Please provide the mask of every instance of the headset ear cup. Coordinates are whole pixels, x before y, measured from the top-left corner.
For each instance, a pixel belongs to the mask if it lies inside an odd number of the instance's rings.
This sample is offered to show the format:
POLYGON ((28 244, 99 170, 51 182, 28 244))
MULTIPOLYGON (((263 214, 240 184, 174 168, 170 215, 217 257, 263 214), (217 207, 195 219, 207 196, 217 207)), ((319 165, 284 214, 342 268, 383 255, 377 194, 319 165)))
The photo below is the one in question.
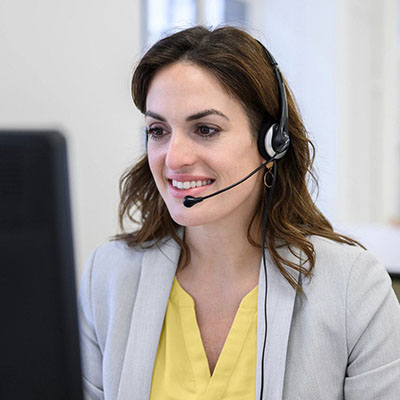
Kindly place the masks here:
POLYGON ((257 143, 259 152, 263 158, 267 161, 275 155, 275 151, 273 150, 272 143, 274 132, 277 128, 277 124, 268 122, 263 124, 263 125, 259 132, 258 139, 257 143))
POLYGON ((273 134, 271 141, 271 145, 275 154, 275 158, 278 159, 282 158, 286 153, 290 144, 290 140, 289 136, 286 132, 282 131, 279 131, 279 127, 275 127, 277 128, 273 134))

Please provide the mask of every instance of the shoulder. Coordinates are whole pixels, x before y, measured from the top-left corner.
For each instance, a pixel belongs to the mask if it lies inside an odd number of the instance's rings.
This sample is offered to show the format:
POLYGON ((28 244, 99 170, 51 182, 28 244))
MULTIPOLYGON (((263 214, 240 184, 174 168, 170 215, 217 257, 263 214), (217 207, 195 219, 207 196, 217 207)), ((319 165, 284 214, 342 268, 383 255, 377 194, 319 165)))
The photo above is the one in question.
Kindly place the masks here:
POLYGON ((387 277, 387 273, 384 267, 375 257, 372 253, 360 247, 338 242, 318 236, 314 236, 310 239, 314 247, 316 262, 313 275, 326 274, 333 276, 338 275, 343 278, 349 278, 353 275, 362 273, 376 277, 379 276, 387 277))
POLYGON ((385 318, 396 318, 399 325, 400 311, 399 306, 393 291, 391 280, 384 266, 369 252, 359 247, 340 243, 320 237, 312 237, 312 242, 314 246, 316 261, 311 277, 303 280, 302 286, 308 303, 312 309, 322 313, 327 313, 331 318, 342 321, 342 325, 346 328, 348 344, 355 343, 363 331, 378 312, 385 318))
POLYGON ((360 247, 338 242, 324 237, 318 236, 311 236, 310 239, 311 243, 313 244, 317 259, 321 258, 325 259, 330 258, 334 261, 348 262, 352 262, 367 251, 360 247))
POLYGON ((123 293, 125 288, 136 288, 140 276, 143 256, 146 250, 139 248, 130 248, 124 241, 111 241, 97 247, 91 254, 87 262, 81 279, 80 288, 80 297, 82 302, 91 307, 95 305, 105 305, 111 299, 115 299, 115 295, 119 297, 117 293, 123 293))
POLYGON ((310 238, 313 245, 315 253, 315 265, 309 278, 304 278, 302 284, 305 294, 311 298, 315 298, 318 302, 333 301, 336 305, 341 304, 344 308, 348 308, 352 304, 359 303, 365 297, 373 302, 377 297, 382 298, 391 290, 391 280, 384 266, 368 251, 360 247, 334 241, 321 237, 314 236, 310 238))
POLYGON ((309 318, 311 326, 319 326, 322 331, 328 326, 331 335, 333 331, 338 344, 345 337, 346 353, 350 352, 371 322, 378 314, 381 319, 391 319, 397 330, 400 326, 400 308, 392 288, 391 280, 384 266, 368 251, 360 247, 334 241, 324 238, 315 236, 310 239, 314 246, 316 262, 310 277, 300 277, 304 295, 298 298, 297 309, 303 320, 309 318))
POLYGON ((88 270, 92 276, 92 279, 101 280, 106 279, 109 283, 111 279, 122 279, 126 278, 130 275, 139 273, 145 249, 139 247, 131 248, 123 241, 110 241, 96 248, 90 256, 85 269, 88 270))
POLYGON ((138 248, 129 248, 124 241, 111 241, 96 248, 91 254, 86 264, 84 272, 81 281, 81 285, 85 284, 89 286, 92 294, 100 292, 104 293, 109 291, 126 281, 136 280, 139 278, 143 255, 145 250, 138 248))
POLYGON ((352 398, 369 398, 396 398, 383 395, 389 390, 394 392, 398 386, 398 368, 400 360, 400 350, 398 345, 400 340, 400 307, 391 287, 391 281, 383 265, 369 252, 359 247, 340 243, 325 238, 313 236, 309 239, 314 246, 316 262, 311 277, 303 278, 301 282, 304 293, 296 296, 290 335, 287 376, 292 380, 287 390, 296 393, 306 392, 315 382, 315 372, 318 376, 318 388, 323 394, 327 387, 345 385, 343 390, 352 398), (383 396, 374 395, 379 392, 383 396))
POLYGON ((176 269, 176 263, 179 256, 179 246, 169 236, 160 242, 147 242, 140 246, 130 247, 123 241, 111 241, 100 246, 93 251, 88 260, 81 281, 81 291, 86 292, 87 296, 93 298, 97 304, 104 304, 108 301, 114 301, 119 300, 123 301, 134 300, 135 296, 143 271, 146 270, 147 275, 157 273, 163 275, 165 265, 173 265, 176 269))
POLYGON ((89 257, 80 282, 79 297, 80 321, 81 327, 87 334, 97 338, 100 348, 104 349, 110 325, 115 318, 119 318, 119 330, 126 329, 124 321, 129 321, 139 284, 141 273, 143 256, 147 250, 139 248, 129 248, 123 241, 111 241, 96 248, 89 257))

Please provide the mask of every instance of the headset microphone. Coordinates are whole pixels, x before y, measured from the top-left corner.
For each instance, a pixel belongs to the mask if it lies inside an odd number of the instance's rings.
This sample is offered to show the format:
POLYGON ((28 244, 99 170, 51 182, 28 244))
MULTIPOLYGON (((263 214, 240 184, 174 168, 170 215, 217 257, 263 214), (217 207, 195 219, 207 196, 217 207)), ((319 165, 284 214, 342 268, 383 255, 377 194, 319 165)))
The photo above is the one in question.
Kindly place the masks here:
POLYGON ((222 193, 226 191, 231 189, 240 184, 249 178, 265 166, 273 161, 273 159, 269 159, 271 160, 266 161, 241 180, 225 188, 211 194, 203 197, 199 197, 187 196, 184 198, 183 205, 188 208, 189 208, 198 203, 203 201, 204 200, 222 193))
POLYGON ((190 208, 194 205, 198 203, 203 201, 205 199, 202 197, 196 197, 198 198, 191 196, 185 196, 184 200, 183 201, 183 205, 188 208, 190 208))
POLYGON ((264 167, 271 168, 274 162, 279 156, 281 154, 285 152, 289 146, 290 141, 288 137, 284 143, 280 145, 276 152, 276 155, 263 163, 249 174, 245 177, 239 181, 225 188, 211 194, 203 197, 185 196, 183 203, 184 207, 190 208, 194 205, 201 202, 206 199, 213 197, 226 191, 231 189, 245 181, 257 172, 264 167))

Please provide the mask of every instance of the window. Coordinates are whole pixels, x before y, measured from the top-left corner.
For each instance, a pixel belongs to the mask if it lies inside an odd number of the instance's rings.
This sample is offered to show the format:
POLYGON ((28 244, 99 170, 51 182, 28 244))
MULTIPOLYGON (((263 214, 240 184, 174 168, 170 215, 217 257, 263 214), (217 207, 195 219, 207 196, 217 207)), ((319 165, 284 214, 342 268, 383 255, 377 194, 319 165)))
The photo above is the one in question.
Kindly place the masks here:
POLYGON ((145 47, 156 41, 164 35, 172 32, 198 24, 215 27, 221 24, 226 23, 245 27, 248 23, 250 11, 250 0, 215 0, 211 1, 201 0, 142 0, 142 18, 145 22, 142 28, 142 42, 145 47))

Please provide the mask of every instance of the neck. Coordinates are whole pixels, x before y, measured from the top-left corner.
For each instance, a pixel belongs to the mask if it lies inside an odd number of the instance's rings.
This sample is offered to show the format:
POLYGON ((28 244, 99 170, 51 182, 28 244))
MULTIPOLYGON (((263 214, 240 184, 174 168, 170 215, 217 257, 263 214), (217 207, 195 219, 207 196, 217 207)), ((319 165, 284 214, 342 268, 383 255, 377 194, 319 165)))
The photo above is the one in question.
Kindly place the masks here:
MULTIPOLYGON (((258 275, 261 258, 261 249, 256 247, 249 243, 247 236, 247 226, 235 227, 220 224, 216 226, 198 226, 185 228, 185 241, 188 245, 191 253, 191 263, 185 268, 186 272, 191 274, 193 278, 199 277, 212 281, 216 279, 221 279, 233 281, 240 279, 247 279, 251 276, 258 275)), ((252 237, 256 238, 260 235, 255 233, 252 237)))

